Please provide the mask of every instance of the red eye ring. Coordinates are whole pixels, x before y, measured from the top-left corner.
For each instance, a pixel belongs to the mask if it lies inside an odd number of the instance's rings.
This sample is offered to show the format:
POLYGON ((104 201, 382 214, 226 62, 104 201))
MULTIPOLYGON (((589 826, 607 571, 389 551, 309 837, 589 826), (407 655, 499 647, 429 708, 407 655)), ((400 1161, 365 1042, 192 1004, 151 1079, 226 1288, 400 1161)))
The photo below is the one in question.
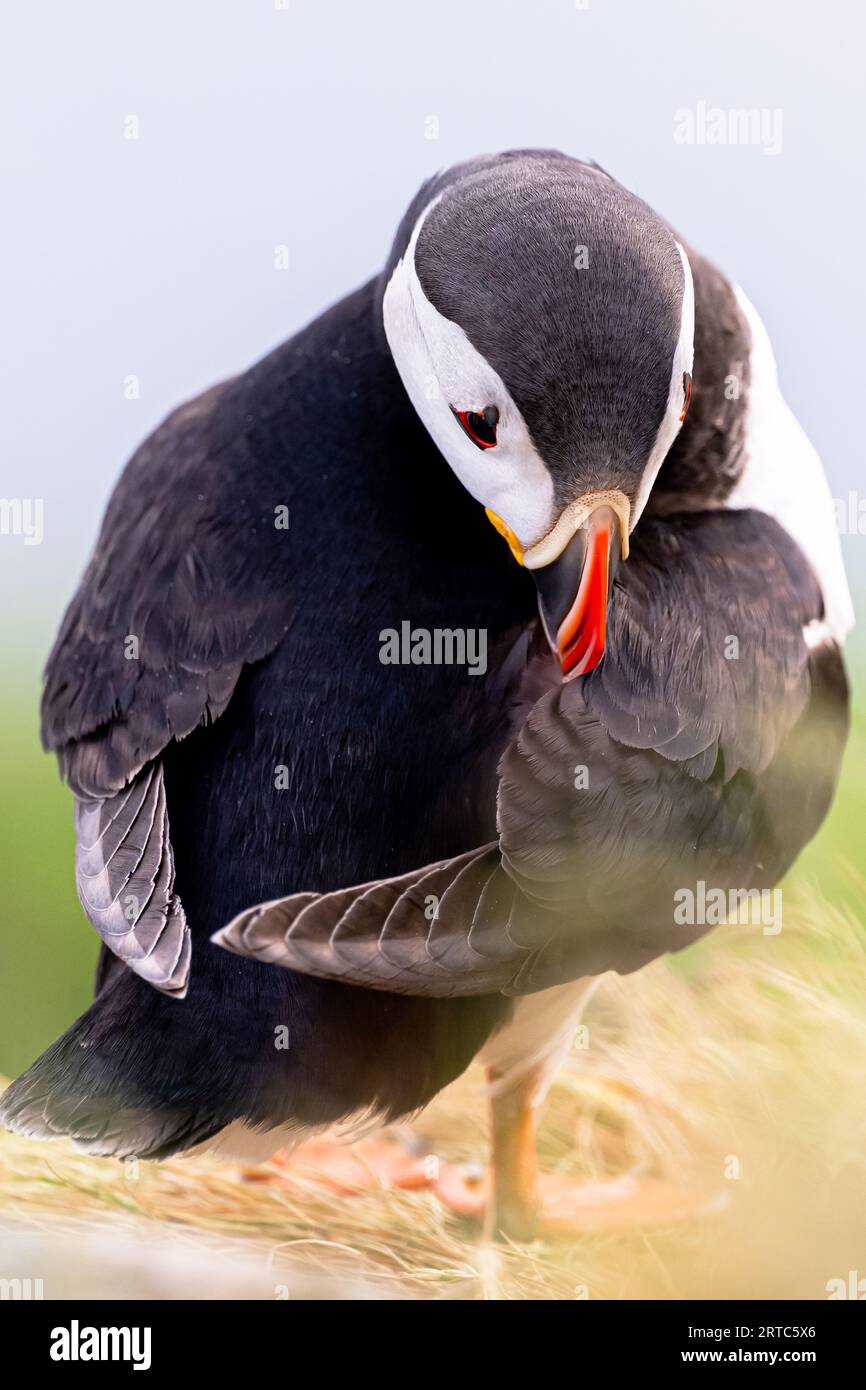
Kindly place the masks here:
POLYGON ((451 411, 463 430, 476 446, 483 450, 495 447, 497 440, 496 430, 499 419, 499 409, 494 405, 489 405, 479 412, 474 411, 458 410, 450 405, 451 411))

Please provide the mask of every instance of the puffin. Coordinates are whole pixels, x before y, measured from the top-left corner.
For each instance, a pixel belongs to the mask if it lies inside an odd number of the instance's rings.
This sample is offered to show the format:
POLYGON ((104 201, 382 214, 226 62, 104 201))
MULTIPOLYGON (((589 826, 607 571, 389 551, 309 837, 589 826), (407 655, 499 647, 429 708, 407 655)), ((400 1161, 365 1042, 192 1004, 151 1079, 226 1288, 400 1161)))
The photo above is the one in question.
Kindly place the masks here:
POLYGON ((208 1150, 254 1162, 413 1117, 477 1058, 488 1069, 492 1155, 483 1197, 492 1231, 521 1240, 544 1232, 547 1218, 579 1226, 587 1195, 536 1171, 536 1116, 598 979, 682 949, 725 918, 704 909, 709 901, 762 903, 821 824, 832 798, 846 739, 849 707, 842 646, 852 618, 830 493, 820 459, 781 396, 769 336, 748 298, 644 202, 595 163, 550 150, 515 150, 465 161, 427 180, 404 215, 383 270, 246 371, 176 409, 132 456, 111 497, 92 558, 65 615, 45 672, 41 727, 74 799, 78 897, 101 942, 93 1004, 2 1096, 1 1123, 26 1136, 68 1136, 89 1154, 147 1159, 208 1150))

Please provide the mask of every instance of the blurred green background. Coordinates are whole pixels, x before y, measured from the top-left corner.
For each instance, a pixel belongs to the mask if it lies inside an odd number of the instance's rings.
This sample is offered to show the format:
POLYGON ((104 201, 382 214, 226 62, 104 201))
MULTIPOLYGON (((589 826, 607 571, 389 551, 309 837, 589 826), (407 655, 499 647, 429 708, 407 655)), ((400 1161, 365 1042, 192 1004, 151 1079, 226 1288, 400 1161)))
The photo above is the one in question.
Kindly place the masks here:
POLYGON ((74 883, 74 841, 71 794, 59 782, 55 760, 42 752, 39 737, 39 700, 43 655, 27 650, 14 665, 12 681, 8 679, 0 703, 0 759, 4 813, 0 849, 0 877, 5 887, 0 949, 0 1073, 14 1076, 88 1005, 98 950, 98 940, 80 910, 74 883))
MULTIPOLYGON (((39 742, 38 715, 41 668, 51 640, 50 625, 45 618, 11 621, 9 614, 0 628, 6 652, 12 655, 0 704, 0 763, 4 814, 0 848, 0 878, 3 884, 3 920, 0 929, 0 1073, 14 1077, 89 1005, 98 940, 80 910, 74 887, 74 842, 71 795, 59 782, 54 758, 43 753, 39 742)), ((849 642, 849 665, 854 695, 853 724, 843 775, 832 811, 820 834, 801 857, 790 876, 820 889, 833 902, 847 907, 862 923, 866 917, 866 891, 862 874, 866 792, 866 652, 861 628, 849 642)), ((866 587, 860 576, 853 576, 856 597, 862 600, 866 587)), ((70 593, 76 576, 69 575, 70 593)))

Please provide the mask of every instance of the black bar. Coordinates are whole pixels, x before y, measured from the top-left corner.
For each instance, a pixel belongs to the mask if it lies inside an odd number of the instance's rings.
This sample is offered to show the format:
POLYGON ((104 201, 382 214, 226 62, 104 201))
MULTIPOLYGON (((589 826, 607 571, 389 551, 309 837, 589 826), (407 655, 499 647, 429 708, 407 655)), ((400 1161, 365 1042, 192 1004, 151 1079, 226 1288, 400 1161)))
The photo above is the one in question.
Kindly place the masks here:
MULTIPOLYGON (((452 1342, 440 1308, 428 1319, 398 1313, 390 1300, 378 1306, 368 1302, 359 1317, 346 1308, 323 1310, 333 1331, 324 1341, 317 1329, 318 1318, 302 1300, 230 1302, 0 1302, 0 1330, 7 1352, 12 1344, 29 1373, 62 1381, 71 1375, 128 1374, 161 1376, 189 1372, 256 1376, 268 1369, 293 1377, 303 1365, 308 1376, 316 1359, 331 1376, 341 1356, 347 1368, 369 1375, 374 1364, 389 1364, 395 1345, 403 1348, 402 1365, 431 1367, 431 1351, 439 1367, 450 1362, 449 1375, 460 1376, 483 1345, 490 1359, 513 1344, 520 1331, 511 1320, 497 1335, 498 1320, 485 1310, 473 1326, 480 1340, 467 1341, 465 1323, 453 1326, 459 1340, 452 1342), (87 1359, 96 1350, 104 1359, 87 1359)), ((715 1365, 732 1369, 800 1365, 819 1371, 822 1377, 851 1373, 859 1364, 866 1323, 856 1308, 844 1307, 840 1301, 736 1302, 597 1302, 579 1299, 552 1315, 557 1342, 538 1342, 539 1324, 533 1314, 524 1353, 538 1358, 534 1374, 559 1377, 570 1361, 576 1379, 584 1380, 588 1362, 615 1377, 621 1372, 715 1365)))

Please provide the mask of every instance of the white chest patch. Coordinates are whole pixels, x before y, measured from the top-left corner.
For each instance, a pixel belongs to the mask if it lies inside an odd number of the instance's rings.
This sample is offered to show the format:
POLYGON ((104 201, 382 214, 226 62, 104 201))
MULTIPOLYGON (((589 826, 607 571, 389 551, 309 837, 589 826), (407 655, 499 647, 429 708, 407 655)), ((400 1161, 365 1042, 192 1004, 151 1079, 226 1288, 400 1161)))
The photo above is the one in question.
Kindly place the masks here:
POLYGON ((748 323, 752 339, 750 359, 751 374, 746 421, 746 465, 739 481, 725 503, 727 509, 755 508, 773 517, 792 537, 808 559, 821 586, 825 605, 825 627, 839 644, 854 624, 853 606, 845 574, 831 493, 820 457, 780 393, 775 358, 767 331, 753 305, 739 288, 735 287, 739 305, 748 323))

